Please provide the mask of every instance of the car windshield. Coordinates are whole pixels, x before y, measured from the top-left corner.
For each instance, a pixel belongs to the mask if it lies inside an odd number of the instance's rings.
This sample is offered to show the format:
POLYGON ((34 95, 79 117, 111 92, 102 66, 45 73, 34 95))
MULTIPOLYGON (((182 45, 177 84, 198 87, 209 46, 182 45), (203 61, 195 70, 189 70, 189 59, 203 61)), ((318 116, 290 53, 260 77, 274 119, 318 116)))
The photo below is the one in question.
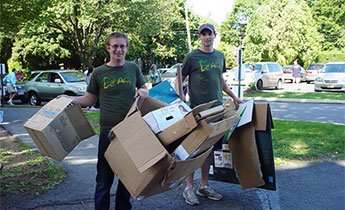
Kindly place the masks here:
POLYGON ((312 64, 308 66, 307 70, 319 70, 323 68, 325 66, 322 64, 312 64))
POLYGON ((62 77, 67 81, 65 82, 81 82, 85 81, 85 75, 83 73, 79 72, 64 72, 60 73, 62 77))
POLYGON ((327 64, 325 69, 325 73, 344 73, 345 71, 345 64, 327 64))

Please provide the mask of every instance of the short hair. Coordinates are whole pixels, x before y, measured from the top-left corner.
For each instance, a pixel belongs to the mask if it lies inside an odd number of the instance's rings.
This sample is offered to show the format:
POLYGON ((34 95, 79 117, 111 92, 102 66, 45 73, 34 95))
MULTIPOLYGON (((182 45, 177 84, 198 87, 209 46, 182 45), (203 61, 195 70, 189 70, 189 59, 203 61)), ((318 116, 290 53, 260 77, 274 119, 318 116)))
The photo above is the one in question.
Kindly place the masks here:
POLYGON ((12 70, 12 72, 17 71, 14 67, 12 70))
POLYGON ((110 45, 110 40, 113 38, 122 38, 126 40, 126 45, 129 46, 129 42, 128 37, 126 34, 119 32, 113 32, 111 33, 110 33, 106 39, 106 45, 110 45))

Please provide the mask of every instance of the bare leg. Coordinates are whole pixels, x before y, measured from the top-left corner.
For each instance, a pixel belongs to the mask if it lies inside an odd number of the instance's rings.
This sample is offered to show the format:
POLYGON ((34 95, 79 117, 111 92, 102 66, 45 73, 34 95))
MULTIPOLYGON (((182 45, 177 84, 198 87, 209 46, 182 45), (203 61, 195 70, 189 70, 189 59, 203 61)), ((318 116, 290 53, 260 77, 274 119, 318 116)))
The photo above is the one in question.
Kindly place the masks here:
POLYGON ((203 164, 201 168, 201 186, 205 186, 208 185, 209 167, 210 168, 211 155, 210 154, 203 164))

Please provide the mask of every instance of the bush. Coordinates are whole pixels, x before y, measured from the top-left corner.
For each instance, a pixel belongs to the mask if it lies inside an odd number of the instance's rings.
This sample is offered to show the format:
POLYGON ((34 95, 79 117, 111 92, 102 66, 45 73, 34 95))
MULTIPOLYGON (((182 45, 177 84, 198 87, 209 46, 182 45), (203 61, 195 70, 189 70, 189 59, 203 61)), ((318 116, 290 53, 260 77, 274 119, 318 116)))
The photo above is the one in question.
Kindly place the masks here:
POLYGON ((325 63, 335 61, 345 61, 345 51, 322 51, 324 52, 320 52, 317 58, 317 62, 320 63, 325 63))

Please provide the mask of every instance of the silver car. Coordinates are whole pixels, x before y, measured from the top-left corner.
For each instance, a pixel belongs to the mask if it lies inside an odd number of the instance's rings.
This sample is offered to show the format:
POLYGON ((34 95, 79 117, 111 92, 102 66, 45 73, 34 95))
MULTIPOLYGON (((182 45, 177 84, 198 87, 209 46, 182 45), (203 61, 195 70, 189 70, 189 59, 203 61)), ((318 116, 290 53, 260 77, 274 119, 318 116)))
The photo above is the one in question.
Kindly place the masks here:
POLYGON ((331 62, 326 64, 324 70, 321 71, 318 76, 315 80, 315 86, 314 88, 315 92, 326 91, 338 91, 345 92, 345 62, 331 62))
POLYGON ((25 84, 26 95, 31 105, 40 105, 42 101, 48 101, 54 98, 59 95, 63 94, 70 95, 86 95, 87 86, 86 79, 84 74, 78 71, 72 70, 45 70, 43 71, 33 71, 28 79, 25 84))
POLYGON ((273 62, 258 62, 260 63, 256 63, 254 68, 255 72, 255 79, 256 85, 258 89, 261 89, 265 87, 274 87, 277 89, 282 89, 283 81, 283 74, 282 67, 280 64, 273 62))
POLYGON ((309 84, 315 80, 318 76, 319 73, 323 70, 324 70, 325 64, 321 63, 313 63, 309 65, 308 66, 306 70, 306 72, 305 79, 306 77, 306 82, 309 84))

